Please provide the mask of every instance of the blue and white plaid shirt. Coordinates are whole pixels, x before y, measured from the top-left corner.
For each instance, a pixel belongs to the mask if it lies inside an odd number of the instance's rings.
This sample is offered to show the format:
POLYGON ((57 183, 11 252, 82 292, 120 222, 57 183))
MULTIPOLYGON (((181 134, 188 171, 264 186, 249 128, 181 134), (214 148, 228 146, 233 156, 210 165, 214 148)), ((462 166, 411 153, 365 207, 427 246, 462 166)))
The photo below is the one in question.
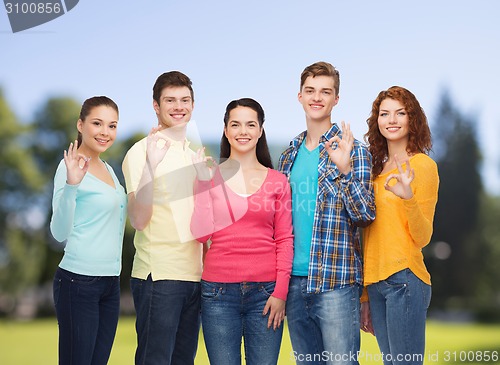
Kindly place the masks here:
MULTIPOLYGON (((362 261, 358 230, 358 226, 368 226, 375 218, 375 208, 373 186, 371 172, 371 155, 366 147, 355 139, 351 155, 351 172, 346 175, 342 174, 331 160, 323 144, 337 135, 341 138, 341 132, 337 124, 333 124, 329 131, 320 137, 320 150, 318 170, 318 186, 308 272, 307 292, 312 293, 319 293, 343 288, 357 283, 362 285, 362 261)), ((306 130, 291 141, 290 145, 280 156, 278 169, 289 178, 292 167, 300 146, 306 136, 306 130)))

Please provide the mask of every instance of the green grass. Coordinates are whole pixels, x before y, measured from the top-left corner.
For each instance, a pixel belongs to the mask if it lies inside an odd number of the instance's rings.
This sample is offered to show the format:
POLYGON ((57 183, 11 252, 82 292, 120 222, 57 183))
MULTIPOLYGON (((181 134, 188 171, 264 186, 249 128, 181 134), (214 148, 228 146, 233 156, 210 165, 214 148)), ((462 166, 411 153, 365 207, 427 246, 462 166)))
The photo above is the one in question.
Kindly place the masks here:
MULTIPOLYGON (((479 364, 500 364, 500 360, 494 361, 484 361, 488 351, 495 351, 500 356, 500 325, 454 324, 429 321, 427 328, 427 342, 425 360, 424 364, 428 365, 479 364), (478 359, 482 354, 483 361, 468 361, 478 359)), ((0 365, 45 365, 57 363, 57 324, 55 319, 45 319, 27 322, 0 321, 0 365)), ((117 334, 109 364, 114 365, 133 365, 133 360, 135 348, 135 340, 134 319, 130 317, 121 317, 119 324, 117 334)), ((362 333, 361 364, 382 364, 377 344, 373 336, 362 333)), ((279 364, 294 364, 288 332, 285 330, 280 356, 279 364)), ((200 365, 209 364, 204 345, 202 336, 200 336, 200 344, 195 364, 200 365)))

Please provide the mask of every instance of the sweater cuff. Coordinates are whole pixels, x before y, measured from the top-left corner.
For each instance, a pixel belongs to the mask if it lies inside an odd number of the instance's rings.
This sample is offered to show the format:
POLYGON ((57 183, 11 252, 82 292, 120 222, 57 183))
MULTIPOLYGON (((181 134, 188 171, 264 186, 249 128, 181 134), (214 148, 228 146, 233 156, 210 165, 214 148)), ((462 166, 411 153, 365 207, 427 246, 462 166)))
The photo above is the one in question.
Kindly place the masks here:
POLYGON ((414 194, 410 199, 401 199, 403 200, 403 204, 405 207, 406 208, 412 208, 417 205, 417 200, 414 194))
POLYGON ((68 197, 75 196, 76 196, 78 188, 79 188, 80 184, 73 185, 66 183, 64 187, 64 190, 63 195, 70 196, 68 197))
POLYGON ((280 276, 279 272, 276 279, 276 282, 275 289, 272 295, 273 296, 279 299, 286 301, 287 299, 289 285, 290 275, 286 275, 282 274, 280 276))
POLYGON ((209 190, 212 188, 213 182, 212 180, 207 180, 209 181, 203 180, 199 180, 197 177, 195 180, 194 189, 196 193, 198 193, 209 190))

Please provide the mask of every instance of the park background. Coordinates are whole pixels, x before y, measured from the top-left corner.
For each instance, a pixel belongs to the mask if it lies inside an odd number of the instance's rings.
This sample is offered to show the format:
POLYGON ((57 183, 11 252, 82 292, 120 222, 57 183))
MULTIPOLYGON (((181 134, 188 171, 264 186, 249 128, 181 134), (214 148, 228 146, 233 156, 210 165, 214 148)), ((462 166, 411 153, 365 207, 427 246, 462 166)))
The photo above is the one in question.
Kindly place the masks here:
MULTIPOLYGON (((463 358, 470 350, 480 354, 500 350, 500 146, 499 70, 500 42, 500 1, 432 1, 404 2, 392 0, 326 1, 146 1, 137 2, 85 0, 59 18, 29 30, 12 34, 6 12, 0 8, 0 365, 51 364, 56 361, 57 329, 52 302, 51 281, 64 248, 52 239, 48 227, 51 211, 52 179, 63 150, 76 135, 76 121, 82 100, 95 95, 108 95, 120 106, 119 138, 105 157, 119 175, 124 152, 157 122, 152 106, 152 86, 157 76, 166 71, 178 69, 191 77, 195 91, 195 110, 189 132, 196 145, 203 144, 216 157, 225 107, 230 100, 248 96, 260 101, 266 112, 266 131, 275 161, 290 140, 304 129, 303 110, 297 100, 300 74, 304 67, 321 59, 333 63, 341 74, 340 100, 333 112, 333 121, 349 121, 356 138, 362 140, 372 103, 379 91, 396 84, 408 88, 417 96, 429 119, 434 142, 432 156, 438 163, 441 181, 432 242, 423 250, 434 285, 427 348, 441 353, 439 361, 429 358, 426 363, 444 363, 444 351, 458 351, 455 363, 482 363, 476 357, 463 358)), ((133 253, 133 231, 128 224, 124 242, 122 280, 122 316, 110 364, 131 364, 135 341, 129 283, 133 253)), ((281 364, 291 363, 289 341, 285 338, 281 364)), ((375 355, 377 348, 372 339, 364 335, 363 342, 375 355)), ((199 364, 206 363, 201 343, 199 364)))

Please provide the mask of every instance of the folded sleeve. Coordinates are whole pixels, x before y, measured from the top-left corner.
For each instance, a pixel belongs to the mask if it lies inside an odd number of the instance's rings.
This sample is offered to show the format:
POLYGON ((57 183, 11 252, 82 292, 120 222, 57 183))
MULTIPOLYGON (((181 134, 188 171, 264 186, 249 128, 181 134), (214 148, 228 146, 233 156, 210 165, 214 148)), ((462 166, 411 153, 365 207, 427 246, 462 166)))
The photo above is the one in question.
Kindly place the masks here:
POLYGON ((212 187, 213 181, 201 181, 196 178, 194 185, 194 208, 190 225, 192 235, 201 243, 206 243, 211 237, 215 229, 213 205, 212 198, 210 194, 210 190, 212 187))
POLYGON ((51 218, 50 229, 53 236, 57 241, 62 242, 68 238, 73 228, 76 205, 77 192, 80 185, 70 185, 66 183, 66 168, 63 160, 60 162, 54 178, 54 188, 52 204, 53 213, 51 218))
POLYGON ((291 202, 291 193, 290 186, 285 176, 280 174, 282 177, 280 191, 277 195, 275 207, 274 237, 276 248, 276 284, 273 296, 286 301, 287 297, 293 258, 293 232, 292 225, 291 202))

